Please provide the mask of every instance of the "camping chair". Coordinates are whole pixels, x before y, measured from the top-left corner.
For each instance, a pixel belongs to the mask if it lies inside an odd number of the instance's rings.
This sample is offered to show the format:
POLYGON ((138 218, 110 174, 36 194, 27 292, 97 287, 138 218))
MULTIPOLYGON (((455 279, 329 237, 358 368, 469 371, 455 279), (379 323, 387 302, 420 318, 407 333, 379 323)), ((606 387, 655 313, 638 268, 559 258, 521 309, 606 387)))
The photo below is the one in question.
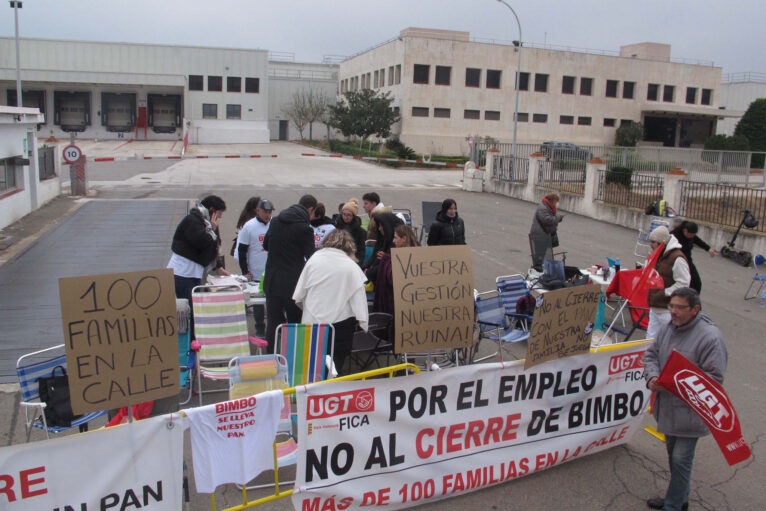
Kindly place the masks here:
POLYGON ((277 326, 275 337, 275 353, 284 356, 287 362, 288 372, 288 381, 290 386, 296 386, 326 380, 328 373, 334 378, 335 369, 332 363, 332 358, 334 350, 334 327, 330 324, 310 324, 286 323, 277 326))
POLYGON ((761 254, 757 254, 752 258, 752 262, 755 273, 745 294, 744 299, 747 300, 760 296, 766 281, 766 274, 760 274, 758 267, 766 263, 766 256, 761 254), (748 296, 755 283, 759 282, 758 290, 752 295, 748 296))
POLYGON ((532 261, 532 267, 541 273, 544 260, 552 260, 559 256, 564 264, 566 263, 566 251, 556 252, 553 251, 551 235, 546 233, 530 233, 529 236, 530 250, 532 261))
POLYGON ((68 367, 63 343, 53 347, 22 355, 17 361, 16 368, 20 386, 21 398, 19 405, 24 409, 25 417, 26 441, 30 440, 31 432, 34 427, 46 431, 46 437, 50 439, 50 433, 59 433, 78 426, 81 433, 87 431, 89 422, 106 414, 106 410, 86 414, 73 420, 69 427, 57 427, 48 425, 43 411, 46 405, 39 400, 39 386, 38 379, 51 376, 55 368, 59 366, 68 367))
POLYGON ((501 342, 520 342, 529 339, 529 333, 527 316, 507 313, 500 294, 496 289, 475 294, 476 321, 478 328, 478 337, 471 349, 470 357, 468 357, 469 363, 480 362, 498 355, 501 351, 501 342), (477 359, 476 355, 482 339, 489 339, 497 342, 497 352, 477 359))
POLYGON ((194 359, 194 352, 191 351, 190 346, 191 331, 190 324, 190 307, 187 299, 176 299, 178 338, 179 362, 180 388, 189 390, 185 400, 178 404, 185 405, 190 401, 192 396, 192 380, 191 376, 195 364, 194 359))
MULTIPOLYGON (((192 291, 192 303, 194 314, 194 331, 196 344, 199 348, 196 358, 197 387, 200 402, 202 406, 202 377, 219 381, 228 379, 228 363, 235 356, 250 355, 250 343, 257 343, 258 339, 249 337, 247 324, 244 293, 238 286, 197 286, 192 291)), ((211 389, 204 393, 225 391, 225 389, 211 389)))
MULTIPOLYGON (((354 332, 351 351, 349 355, 349 369, 352 363, 357 364, 360 373, 369 369, 373 361, 377 362, 379 356, 385 354, 388 366, 390 357, 393 353, 392 332, 391 326, 393 319, 392 314, 375 312, 369 314, 368 329, 366 332, 360 329, 354 332)), ((380 367, 379 361, 377 366, 380 367)))
POLYGON ((431 224, 435 221, 436 215, 441 209, 441 202, 429 201, 422 201, 421 208, 422 206, 422 225, 420 230, 419 241, 422 244, 430 229, 431 224))
POLYGON ((666 220, 660 217, 654 217, 651 222, 647 230, 640 229, 638 234, 634 251, 634 256, 645 258, 651 254, 652 250, 649 244, 649 234, 656 228, 660 226, 666 226, 670 231, 670 223, 666 220))
MULTIPOLYGON (((266 391, 288 388, 288 371, 286 359, 280 355, 271 354, 267 355, 255 355, 236 357, 231 360, 228 367, 229 379, 229 400, 251 396, 266 391)), ((298 447, 292 427, 290 396, 284 395, 284 404, 280 416, 280 422, 275 440, 277 455, 277 469, 296 464, 298 447)), ((247 486, 247 491, 266 487, 274 487, 272 483, 252 486, 247 486)), ((280 481, 279 485, 293 484, 294 481, 280 481)))
MULTIPOLYGON (((520 274, 511 274, 513 275, 497 276, 496 281, 497 290, 500 294, 506 314, 517 315, 517 304, 520 299, 530 293, 527 282, 524 275, 520 274)), ((527 316, 528 323, 532 321, 532 316, 527 316)))

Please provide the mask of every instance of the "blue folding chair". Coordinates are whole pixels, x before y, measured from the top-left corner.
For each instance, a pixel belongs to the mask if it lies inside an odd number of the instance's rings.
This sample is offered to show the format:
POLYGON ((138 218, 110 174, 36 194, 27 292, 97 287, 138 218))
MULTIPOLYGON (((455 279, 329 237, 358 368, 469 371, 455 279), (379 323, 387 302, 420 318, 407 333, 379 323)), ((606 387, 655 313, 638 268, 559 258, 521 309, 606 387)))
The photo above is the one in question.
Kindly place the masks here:
POLYGON ((106 414, 106 410, 85 414, 73 420, 70 426, 48 426, 44 412, 45 404, 39 400, 39 379, 51 376, 55 368, 60 367, 67 368, 67 361, 63 343, 56 346, 23 355, 17 360, 16 368, 20 386, 21 398, 20 406, 24 409, 25 415, 26 441, 28 442, 33 428, 43 429, 46 433, 46 437, 50 439, 50 433, 58 433, 78 427, 81 432, 87 431, 89 422, 106 414))
POLYGON ((472 352, 469 358, 470 363, 479 362, 494 357, 501 352, 501 342, 520 342, 529 339, 529 332, 527 328, 527 316, 507 313, 503 304, 502 298, 497 290, 493 290, 475 294, 475 301, 476 321, 478 328, 478 339, 472 348, 472 352), (487 339, 497 342, 497 352, 479 358, 475 358, 481 339, 487 339))
MULTIPOLYGON (((506 314, 517 315, 517 304, 520 299, 530 293, 526 279, 523 274, 510 274, 512 275, 498 276, 496 282, 497 289, 500 294, 506 314)), ((527 316, 527 322, 531 324, 532 316, 527 316)), ((527 330, 529 325, 527 324, 527 330)))
POLYGON ((760 296, 766 281, 766 274, 759 273, 759 266, 766 264, 766 255, 758 254, 752 258, 752 262, 755 273, 745 294, 744 300, 751 299, 760 296), (756 283, 759 283, 758 289, 754 294, 750 295, 749 294, 751 290, 756 283))

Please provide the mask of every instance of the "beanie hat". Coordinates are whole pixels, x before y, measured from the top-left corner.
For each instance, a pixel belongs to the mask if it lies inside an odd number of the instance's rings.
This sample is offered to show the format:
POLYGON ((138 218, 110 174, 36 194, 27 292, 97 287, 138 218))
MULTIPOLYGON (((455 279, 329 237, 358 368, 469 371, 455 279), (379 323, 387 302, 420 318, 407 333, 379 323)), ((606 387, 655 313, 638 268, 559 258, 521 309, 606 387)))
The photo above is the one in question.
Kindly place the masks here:
POLYGON ((358 213, 359 205, 358 199, 352 197, 349 201, 344 204, 341 211, 347 210, 351 212, 355 217, 358 213))
POLYGON ((666 226, 659 226, 652 230, 648 237, 649 241, 660 243, 667 243, 670 238, 670 234, 666 226))

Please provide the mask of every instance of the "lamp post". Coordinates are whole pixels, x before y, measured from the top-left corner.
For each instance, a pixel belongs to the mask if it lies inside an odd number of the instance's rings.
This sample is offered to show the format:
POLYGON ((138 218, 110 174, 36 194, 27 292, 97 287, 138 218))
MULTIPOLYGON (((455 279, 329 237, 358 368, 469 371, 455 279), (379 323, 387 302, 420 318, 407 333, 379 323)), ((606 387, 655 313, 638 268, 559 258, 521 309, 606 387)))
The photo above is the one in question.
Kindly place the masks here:
POLYGON ((16 58, 16 80, 17 102, 17 106, 19 107, 23 106, 22 99, 21 81, 20 74, 20 58, 19 39, 18 16, 18 9, 22 7, 22 2, 18 0, 10 0, 10 7, 14 9, 15 27, 15 36, 16 58))
POLYGON ((516 75, 516 81, 515 85, 516 89, 515 94, 514 125, 512 151, 512 163, 511 169, 515 168, 515 164, 517 145, 517 132, 518 120, 519 98, 520 74, 522 40, 522 33, 519 18, 511 6, 504 0, 496 0, 505 5, 512 13, 517 23, 519 34, 518 45, 513 42, 517 50, 518 56, 516 75))

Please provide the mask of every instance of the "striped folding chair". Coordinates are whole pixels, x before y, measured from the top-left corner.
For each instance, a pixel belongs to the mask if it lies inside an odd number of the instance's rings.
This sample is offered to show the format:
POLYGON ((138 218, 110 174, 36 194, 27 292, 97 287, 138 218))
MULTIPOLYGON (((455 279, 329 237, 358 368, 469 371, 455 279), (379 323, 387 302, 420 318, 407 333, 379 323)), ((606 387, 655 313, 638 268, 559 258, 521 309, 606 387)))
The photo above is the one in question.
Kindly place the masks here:
POLYGON ((476 322, 480 331, 474 347, 472 355, 469 360, 473 362, 479 362, 494 357, 501 352, 501 342, 519 342, 527 340, 530 334, 526 326, 526 315, 507 314, 499 291, 493 290, 475 294, 476 322), (487 339, 497 342, 497 352, 478 359, 474 358, 478 350, 478 346, 482 339, 487 339))
MULTIPOLYGON (((250 351, 244 292, 236 286, 196 286, 192 292, 192 303, 194 315, 194 334, 199 350, 196 356, 197 387, 200 402, 202 406, 202 377, 213 380, 229 380, 228 364, 231 359, 238 356, 250 355, 250 351)), ((214 389, 203 392, 219 392, 227 389, 214 389)))
POLYGON ((334 348, 334 327, 330 324, 308 324, 286 323, 278 326, 276 332, 275 351, 286 358, 288 367, 288 379, 290 386, 294 386, 321 381, 327 378, 329 367, 330 375, 333 376, 334 368, 332 364, 332 359, 334 348))
POLYGON ((512 275, 498 276, 496 279, 496 285, 497 289, 500 294, 506 314, 516 314, 516 304, 521 297, 526 296, 530 292, 524 275, 520 274, 510 274, 512 275))
POLYGON ((39 386, 38 379, 51 376, 54 369, 59 366, 66 368, 67 364, 64 345, 60 344, 56 346, 23 355, 17 360, 16 368, 20 386, 21 398, 20 405, 25 411, 26 440, 29 441, 32 429, 36 428, 44 430, 48 439, 51 433, 59 433, 78 426, 81 432, 87 431, 89 422, 107 413, 107 411, 92 412, 78 417, 67 427, 56 427, 48 425, 43 412, 46 404, 39 401, 39 386))

